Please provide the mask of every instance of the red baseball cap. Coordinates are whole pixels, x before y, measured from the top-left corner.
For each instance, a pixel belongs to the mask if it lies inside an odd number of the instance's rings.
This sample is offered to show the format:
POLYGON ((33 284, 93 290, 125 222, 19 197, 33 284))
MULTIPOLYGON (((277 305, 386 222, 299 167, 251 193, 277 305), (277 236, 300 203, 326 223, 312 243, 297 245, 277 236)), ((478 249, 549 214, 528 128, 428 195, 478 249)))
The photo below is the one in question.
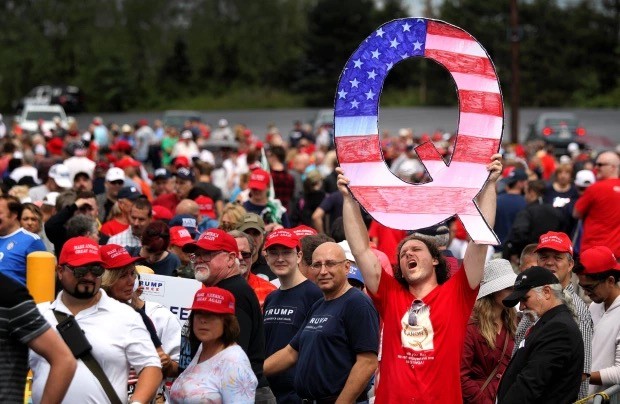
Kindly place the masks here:
POLYGON ((190 167, 190 163, 188 158, 186 156, 182 155, 181 156, 177 156, 174 161, 174 166, 177 167, 190 167))
POLYGON ((215 219, 216 216, 214 208, 214 202, 211 198, 207 196, 202 195, 196 198, 195 197, 195 201, 199 206, 199 210, 201 215, 211 217, 209 218, 215 219))
POLYGON ((129 254, 125 248, 119 245, 115 244, 108 244, 100 247, 101 256, 103 260, 103 264, 105 268, 111 270, 115 269, 119 269, 126 266, 134 263, 142 259, 141 257, 133 257, 129 254))
POLYGON ((587 275, 600 273, 612 270, 620 270, 620 265, 613 253, 608 247, 602 246, 594 246, 582 252, 579 259, 584 269, 582 273, 587 275))
POLYGON ((103 264, 102 256, 101 254, 99 245, 93 240, 87 237, 75 237, 68 240, 63 246, 59 258, 59 264, 61 265, 82 266, 88 264, 92 264, 96 263, 103 264))
POLYGON ((232 293, 227 290, 217 287, 202 287, 195 294, 191 309, 193 311, 203 311, 220 314, 235 314, 235 299, 232 293))
POLYGON ((129 152, 133 149, 131 145, 128 141, 124 140, 121 140, 112 145, 111 150, 116 151, 129 152))
POLYGON ((222 251, 231 252, 238 256, 239 253, 236 241, 231 235, 220 229, 209 229, 201 234, 197 241, 185 244, 182 248, 184 252, 194 253, 197 249, 202 249, 208 251, 222 251))
POLYGON ((170 239, 170 244, 175 246, 182 247, 187 244, 194 242, 194 240, 189 232, 185 227, 181 226, 174 226, 169 229, 170 239))
POLYGON ((300 240, 305 237, 311 235, 315 235, 319 233, 314 229, 308 226, 304 225, 300 225, 298 226, 290 229, 290 231, 294 233, 300 240))
POLYGON ((270 183, 270 175, 267 171, 260 169, 256 169, 251 172, 249 181, 248 188, 253 189, 264 190, 268 188, 270 183))
POLYGON ((58 137, 57 137, 50 139, 50 140, 47 144, 47 149, 51 155, 62 155, 63 147, 63 142, 62 138, 58 137))
POLYGON ((127 156, 114 163, 115 167, 119 168, 124 169, 128 167, 138 167, 142 164, 140 162, 130 157, 127 156))
POLYGON ((172 219, 173 215, 171 211, 167 208, 163 206, 159 205, 155 205, 153 206, 152 207, 152 215, 154 219, 159 220, 163 220, 168 221, 172 219))
POLYGON ((535 251, 539 251, 543 249, 548 249, 553 250, 559 252, 564 252, 568 253, 573 254, 573 250, 572 243, 570 239, 565 233, 559 232, 547 232, 539 237, 538 245, 535 251))
POLYGON ((264 246, 264 250, 268 248, 275 245, 281 245, 290 248, 296 248, 299 244, 299 239, 295 233, 288 229, 278 229, 278 230, 271 232, 266 238, 264 246))

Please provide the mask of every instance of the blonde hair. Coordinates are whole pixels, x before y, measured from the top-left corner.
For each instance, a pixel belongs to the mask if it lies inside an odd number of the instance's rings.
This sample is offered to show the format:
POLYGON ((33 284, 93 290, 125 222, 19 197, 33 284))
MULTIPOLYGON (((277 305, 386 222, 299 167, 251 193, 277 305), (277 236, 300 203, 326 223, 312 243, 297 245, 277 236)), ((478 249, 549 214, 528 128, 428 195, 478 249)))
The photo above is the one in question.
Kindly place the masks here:
MULTIPOLYGON (((111 287, 124 275, 125 271, 130 265, 124 267, 111 269, 105 269, 103 276, 102 275, 101 287, 109 296, 111 287)), ((137 277, 137 272, 134 266, 134 272, 137 277)))
POLYGON ((246 211, 243 206, 239 204, 227 203, 224 207, 220 216, 220 224, 224 214, 227 214, 231 220, 235 223, 232 229, 236 229, 241 223, 242 219, 246 213, 246 211))
POLYGON ((108 221, 122 216, 123 214, 118 203, 118 201, 116 201, 112 206, 106 219, 108 221))
MULTIPOLYGON (((496 348, 495 343, 497 335, 500 330, 497 325, 493 316, 493 307, 495 304, 494 297, 495 293, 492 293, 477 300, 474 306, 472 316, 473 320, 477 323, 480 333, 487 343, 488 346, 492 349, 496 348)), ((507 308, 503 307, 501 314, 501 321, 503 326, 507 331, 510 337, 514 338, 516 330, 516 311, 512 308, 507 308)))

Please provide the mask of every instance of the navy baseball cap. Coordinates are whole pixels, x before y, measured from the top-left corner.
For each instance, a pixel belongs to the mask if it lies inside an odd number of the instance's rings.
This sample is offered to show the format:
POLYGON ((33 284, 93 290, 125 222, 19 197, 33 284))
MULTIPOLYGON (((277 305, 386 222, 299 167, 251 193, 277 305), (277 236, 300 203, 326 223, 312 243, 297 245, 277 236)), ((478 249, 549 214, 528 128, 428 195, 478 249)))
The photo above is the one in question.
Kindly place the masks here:
POLYGON ((190 234, 195 239, 199 232, 198 233, 197 221, 195 217, 191 215, 187 214, 181 214, 173 217, 169 222, 169 227, 178 226, 182 226, 187 229, 190 234))

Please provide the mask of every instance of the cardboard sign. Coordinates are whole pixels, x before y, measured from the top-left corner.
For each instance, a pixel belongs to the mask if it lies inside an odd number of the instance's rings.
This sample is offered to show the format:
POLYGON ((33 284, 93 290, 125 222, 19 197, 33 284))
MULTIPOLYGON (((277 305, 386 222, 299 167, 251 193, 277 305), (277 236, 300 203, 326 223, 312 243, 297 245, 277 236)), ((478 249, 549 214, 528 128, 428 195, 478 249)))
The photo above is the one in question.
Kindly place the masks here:
POLYGON ((482 216, 474 200, 490 175, 485 169, 494 153, 499 152, 503 125, 503 110, 502 97, 495 69, 486 51, 470 34, 445 22, 421 18, 406 18, 392 21, 383 25, 369 36, 350 57, 341 75, 335 99, 335 142, 339 162, 350 181, 350 192, 375 220, 388 227, 405 230, 425 228, 444 221, 457 214, 475 243, 498 244, 497 238, 482 216), (383 158, 380 144, 378 122, 379 97, 387 74, 397 63, 412 57, 429 58, 444 66, 451 74, 456 84, 459 101, 459 121, 456 141, 450 163, 446 164, 431 142, 417 146, 416 152, 432 178, 431 182, 423 184, 411 184, 403 181, 390 172, 383 158))
POLYGON ((199 281, 192 279, 158 275, 145 274, 141 274, 141 283, 143 287, 143 292, 141 298, 146 301, 150 301, 159 303, 171 310, 172 313, 179 317, 182 323, 188 319, 195 294, 202 286, 199 281))

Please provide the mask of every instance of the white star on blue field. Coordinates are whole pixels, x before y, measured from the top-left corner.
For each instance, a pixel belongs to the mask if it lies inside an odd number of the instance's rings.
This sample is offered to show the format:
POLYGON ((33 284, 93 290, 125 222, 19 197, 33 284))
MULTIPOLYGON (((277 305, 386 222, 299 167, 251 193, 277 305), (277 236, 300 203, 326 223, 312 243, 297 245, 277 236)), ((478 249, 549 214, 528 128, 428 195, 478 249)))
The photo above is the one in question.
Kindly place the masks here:
POLYGON ((413 56, 424 56, 426 35, 426 19, 408 18, 392 21, 382 26, 370 35, 358 48, 348 61, 341 75, 336 96, 335 108, 336 116, 378 116, 378 97, 388 72, 396 63, 413 56))

